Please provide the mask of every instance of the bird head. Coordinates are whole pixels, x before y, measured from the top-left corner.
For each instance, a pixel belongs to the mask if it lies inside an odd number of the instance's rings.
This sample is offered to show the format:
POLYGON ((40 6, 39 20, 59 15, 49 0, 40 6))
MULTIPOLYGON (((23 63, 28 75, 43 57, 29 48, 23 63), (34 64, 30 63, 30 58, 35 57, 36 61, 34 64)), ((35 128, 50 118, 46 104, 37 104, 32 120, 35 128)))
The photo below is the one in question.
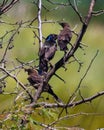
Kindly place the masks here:
POLYGON ((58 24, 60 25, 64 28, 65 27, 70 27, 68 23, 65 23, 63 22, 58 24))
POLYGON ((55 43, 56 38, 57 40, 58 35, 56 34, 51 34, 47 36, 46 41, 49 42, 54 42, 55 43))
POLYGON ((24 70, 29 74, 27 75, 29 75, 33 73, 37 73, 36 74, 38 73, 37 70, 30 68, 24 70))

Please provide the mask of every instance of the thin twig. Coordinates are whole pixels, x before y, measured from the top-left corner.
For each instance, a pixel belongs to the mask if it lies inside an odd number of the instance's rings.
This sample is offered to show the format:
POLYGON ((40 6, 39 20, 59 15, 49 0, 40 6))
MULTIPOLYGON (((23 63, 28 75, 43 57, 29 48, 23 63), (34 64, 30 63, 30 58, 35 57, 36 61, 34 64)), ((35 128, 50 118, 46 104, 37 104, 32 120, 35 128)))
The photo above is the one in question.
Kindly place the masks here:
POLYGON ((56 5, 69 6, 69 3, 68 3, 60 2, 62 3, 58 2, 55 2, 51 0, 46 0, 50 3, 56 5))
MULTIPOLYGON (((31 106, 35 108, 42 106, 44 106, 44 108, 63 108, 68 107, 66 108, 70 107, 68 108, 73 107, 89 102, 90 102, 104 95, 104 91, 100 91, 102 92, 99 92, 94 95, 87 98, 84 98, 84 101, 83 99, 67 104, 61 104, 63 103, 59 104, 55 103, 50 103, 50 104, 45 102, 37 103, 39 104, 34 104, 34 106, 31 106)), ((59 116, 59 118, 60 118, 60 117, 59 116)))
POLYGON ((0 15, 4 14, 6 12, 11 9, 14 5, 15 4, 20 0, 13 0, 7 5, 5 4, 8 2, 4 2, 3 7, 1 7, 0 15))
POLYGON ((21 26, 21 22, 18 27, 14 33, 12 35, 9 40, 6 48, 2 58, 0 62, 1 62, 1 63, 5 61, 5 59, 6 55, 11 43, 13 42, 15 36, 18 32, 21 26))
POLYGON ((29 91, 27 89, 22 82, 19 81, 16 76, 8 72, 5 68, 1 67, 0 68, 0 69, 12 78, 25 90, 29 97, 30 97, 31 101, 33 101, 33 98, 29 91))
MULTIPOLYGON (((80 88, 82 83, 89 71, 92 65, 92 64, 97 56, 99 51, 98 49, 96 53, 97 54, 95 54, 90 63, 84 74, 80 80, 80 81, 77 88, 76 89, 70 97, 67 102, 66 106, 67 106, 67 103, 68 105, 71 101, 71 99, 72 101, 74 97, 80 88)), ((59 118, 62 112, 63 112, 64 108, 63 108, 59 115, 59 118)), ((83 98, 83 100, 84 100, 84 99, 83 98)), ((66 108, 67 108, 68 107, 66 107, 66 108)))
POLYGON ((92 14, 94 16, 98 16, 104 14, 104 10, 100 10, 98 11, 93 11, 92 14))
MULTIPOLYGON (((99 52, 99 50, 97 50, 96 54, 95 54, 90 63, 84 74, 80 80, 80 81, 77 88, 72 95, 76 95, 75 94, 77 91, 78 93, 79 88, 80 88, 83 81, 87 75, 93 63, 99 52)), ((72 97, 73 97, 74 96, 72 96, 72 97)))
POLYGON ((84 23, 83 19, 76 6, 76 5, 77 4, 73 5, 70 0, 68 0, 70 5, 71 6, 78 16, 81 22, 84 23))
MULTIPOLYGON (((23 62, 21 63, 21 65, 16 66, 14 68, 7 71, 10 73, 16 70, 16 69, 22 69, 24 66, 29 65, 30 66, 30 64, 34 63, 36 60, 31 60, 31 61, 25 63, 23 62)), ((9 76, 6 74, 1 77, 0 77, 0 82, 9 76)), ((18 60, 19 61, 19 60, 18 60)), ((19 63, 20 63, 20 62, 19 63)))
POLYGON ((104 116, 104 113, 91 113, 79 112, 81 113, 72 114, 61 117, 55 121, 54 121, 48 125, 51 126, 56 125, 59 121, 64 120, 65 120, 78 117, 79 116, 104 116))

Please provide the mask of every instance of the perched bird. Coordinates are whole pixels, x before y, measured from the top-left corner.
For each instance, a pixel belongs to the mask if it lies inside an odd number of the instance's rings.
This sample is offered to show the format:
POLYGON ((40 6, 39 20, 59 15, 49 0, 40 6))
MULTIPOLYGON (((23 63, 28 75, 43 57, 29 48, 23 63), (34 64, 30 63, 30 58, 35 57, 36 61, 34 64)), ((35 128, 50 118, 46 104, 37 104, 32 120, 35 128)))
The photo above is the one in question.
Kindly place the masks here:
MULTIPOLYGON (((43 76, 39 74, 37 70, 35 69, 34 69, 28 68, 30 69, 25 69, 26 72, 27 70, 29 77, 27 78, 31 85, 36 89, 38 89, 39 85, 39 84, 43 83, 43 76)), ((44 85, 44 88, 43 92, 47 92, 53 96, 56 100, 56 101, 61 102, 61 98, 60 100, 56 94, 55 94, 51 88, 51 87, 48 83, 45 87, 44 85)))
POLYGON ((60 50, 65 52, 65 54, 68 49, 67 44, 69 43, 70 45, 70 41, 72 37, 72 33, 70 27, 68 23, 59 23, 63 28, 63 30, 61 30, 58 36, 58 44, 60 48, 60 50))
POLYGON ((48 63, 54 56, 57 49, 56 38, 57 40, 57 35, 55 34, 50 34, 45 40, 45 41, 42 48, 40 52, 40 55, 39 59, 40 57, 39 61, 40 59, 39 64, 39 70, 43 70, 41 71, 46 72, 48 71, 48 63))
POLYGON ((40 75, 39 74, 37 70, 36 69, 28 68, 30 69, 25 69, 26 72, 28 72, 29 77, 27 78, 31 85, 37 89, 38 89, 38 85, 43 82, 43 77, 40 75))

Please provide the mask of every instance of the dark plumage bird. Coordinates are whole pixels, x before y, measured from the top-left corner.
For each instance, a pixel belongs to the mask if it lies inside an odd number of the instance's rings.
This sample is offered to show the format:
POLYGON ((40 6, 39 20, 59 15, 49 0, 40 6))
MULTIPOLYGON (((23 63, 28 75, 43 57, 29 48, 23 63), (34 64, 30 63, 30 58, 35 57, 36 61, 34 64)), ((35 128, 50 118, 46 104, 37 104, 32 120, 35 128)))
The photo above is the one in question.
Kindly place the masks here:
MULTIPOLYGON (((43 76, 39 74, 39 72, 35 69, 28 68, 30 69, 25 69, 25 71, 27 71, 29 76, 27 77, 29 78, 27 78, 31 85, 36 89, 38 89, 39 85, 39 84, 43 83, 43 76)), ((61 101, 58 97, 53 91, 51 88, 51 86, 49 84, 45 86, 43 92, 47 92, 53 96, 58 102, 62 102, 61 101)))
POLYGON ((38 85, 43 82, 43 77, 40 75, 39 74, 37 70, 35 69, 28 68, 30 69, 25 69, 26 72, 28 72, 29 77, 27 78, 31 85, 37 89, 38 89, 38 85))
POLYGON ((70 41, 72 37, 72 33, 70 27, 68 23, 59 23, 63 28, 63 30, 61 30, 59 35, 58 36, 58 44, 60 48, 60 50, 65 52, 65 54, 68 49, 67 44, 69 43, 70 45, 70 41))
POLYGON ((42 48, 40 52, 40 57, 39 66, 39 70, 43 70, 41 71, 46 72, 48 71, 48 63, 54 56, 57 49, 56 38, 57 40, 57 35, 55 34, 50 34, 45 40, 45 41, 42 48))

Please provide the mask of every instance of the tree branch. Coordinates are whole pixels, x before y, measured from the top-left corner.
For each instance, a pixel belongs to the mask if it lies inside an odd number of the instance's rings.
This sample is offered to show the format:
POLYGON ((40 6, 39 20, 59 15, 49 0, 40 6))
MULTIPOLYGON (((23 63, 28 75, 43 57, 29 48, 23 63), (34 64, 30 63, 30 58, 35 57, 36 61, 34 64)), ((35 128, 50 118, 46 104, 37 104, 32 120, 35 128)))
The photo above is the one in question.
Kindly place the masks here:
POLYGON ((84 99, 77 101, 67 104, 62 104, 52 103, 54 104, 50 103, 50 104, 45 102, 37 103, 39 104, 34 104, 34 106, 32 107, 36 108, 42 106, 44 106, 44 108, 61 108, 70 107, 74 107, 82 104, 85 103, 93 101, 93 100, 98 98, 99 97, 103 96, 104 95, 104 91, 100 91, 102 92, 99 92, 92 96, 87 98, 83 98, 85 99, 83 100, 84 99))
POLYGON ((53 75, 58 69, 64 65, 64 63, 68 61, 74 54, 77 50, 81 43, 81 41, 85 33, 91 18, 93 10, 96 0, 91 0, 90 7, 89 8, 88 15, 87 15, 85 20, 79 33, 78 32, 78 36, 76 40, 76 41, 67 54, 60 59, 54 66, 53 64, 53 67, 49 72, 47 75, 46 79, 47 83, 53 75))
POLYGON ((96 54, 95 54, 90 63, 87 69, 84 74, 80 80, 80 81, 77 88, 76 89, 69 99, 67 103, 68 105, 71 100, 72 100, 73 96, 75 96, 76 92, 77 93, 81 86, 82 82, 85 78, 91 67, 93 62, 94 62, 95 59, 98 54, 99 50, 97 50, 96 54))
POLYGON ((41 16, 41 12, 42 6, 41 8, 42 2, 42 0, 38 0, 38 27, 39 41, 39 53, 42 47, 42 29, 41 24, 42 26, 41 16))
POLYGON ((33 99, 33 98, 31 94, 24 85, 23 83, 18 80, 16 76, 8 72, 5 68, 1 67, 0 68, 0 69, 8 75, 18 83, 26 92, 30 98, 32 103, 33 99))
POLYGON ((10 45, 13 41, 15 36, 18 32, 21 26, 21 22, 18 27, 12 35, 9 40, 6 48, 2 58, 0 62, 0 63, 5 62, 5 59, 8 49, 10 49, 10 45))
POLYGON ((49 126, 51 126, 55 125, 62 120, 63 120, 67 119, 65 120, 75 118, 79 116, 104 116, 104 113, 91 113, 79 112, 81 113, 77 113, 68 115, 61 117, 58 119, 49 124, 49 126))
POLYGON ((97 11, 93 11, 92 14, 94 16, 98 16, 102 14, 104 14, 104 10, 101 10, 97 11))
POLYGON ((7 5, 5 4, 9 1, 3 2, 3 3, 1 7, 0 14, 1 15, 8 11, 9 10, 14 6, 14 4, 18 2, 20 0, 13 0, 7 5))
POLYGON ((68 0, 70 5, 74 11, 75 11, 79 18, 82 23, 84 23, 83 19, 81 15, 77 9, 75 5, 72 4, 70 0, 68 0))

